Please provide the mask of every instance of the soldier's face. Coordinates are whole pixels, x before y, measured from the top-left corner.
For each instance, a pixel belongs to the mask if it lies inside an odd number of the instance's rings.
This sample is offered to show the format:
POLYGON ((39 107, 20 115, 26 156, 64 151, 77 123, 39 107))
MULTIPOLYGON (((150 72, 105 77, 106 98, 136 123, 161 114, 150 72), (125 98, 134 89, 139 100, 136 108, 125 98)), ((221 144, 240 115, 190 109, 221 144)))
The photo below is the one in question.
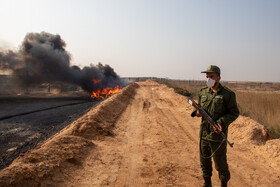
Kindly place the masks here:
POLYGON ((214 73, 206 73, 206 78, 210 78, 216 81, 217 82, 219 82, 220 78, 220 76, 218 74, 213 72, 214 73))

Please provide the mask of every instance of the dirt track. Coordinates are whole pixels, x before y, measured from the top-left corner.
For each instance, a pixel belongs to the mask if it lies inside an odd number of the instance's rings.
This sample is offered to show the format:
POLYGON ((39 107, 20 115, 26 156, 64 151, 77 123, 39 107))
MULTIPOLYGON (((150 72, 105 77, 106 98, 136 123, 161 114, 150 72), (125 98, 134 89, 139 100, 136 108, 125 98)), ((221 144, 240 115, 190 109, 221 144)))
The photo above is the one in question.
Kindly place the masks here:
MULTIPOLYGON (((201 168, 199 164, 198 135, 200 119, 190 117, 191 109, 184 97, 177 94, 171 89, 151 81, 147 81, 132 85, 103 102, 84 116, 59 133, 55 137, 36 149, 15 160, 11 166, 0 172, 0 185, 16 185, 20 184, 34 186, 147 186, 202 186, 201 168), (54 158, 49 159, 50 155, 54 158)), ((263 127, 252 120, 241 116, 229 128, 229 139, 236 143, 234 148, 228 148, 228 161, 232 177, 228 186, 280 186, 280 139, 269 140, 269 135, 263 127)), ((216 171, 214 169, 212 179, 215 187, 220 184, 216 171)))

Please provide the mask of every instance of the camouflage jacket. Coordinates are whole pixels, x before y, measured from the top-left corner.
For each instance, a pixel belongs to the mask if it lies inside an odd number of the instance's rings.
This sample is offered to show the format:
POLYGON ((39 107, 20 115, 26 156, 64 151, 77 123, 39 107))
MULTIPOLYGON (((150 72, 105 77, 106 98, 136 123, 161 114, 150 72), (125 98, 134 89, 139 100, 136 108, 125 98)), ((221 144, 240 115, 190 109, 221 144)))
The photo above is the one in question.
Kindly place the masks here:
MULTIPOLYGON (((235 93, 228 88, 224 87, 220 84, 218 89, 217 92, 213 92, 211 89, 206 87, 201 89, 199 93, 199 99, 198 104, 211 116, 213 120, 222 125, 223 131, 227 136, 228 132, 228 126, 239 116, 239 112, 236 101, 235 93)), ((221 135, 215 133, 212 127, 209 127, 209 126, 206 121, 202 118, 200 130, 200 136, 201 138, 206 140, 218 142, 222 141, 222 139, 221 135)), ((193 118, 195 116, 196 110, 194 110, 192 114, 193 118)))

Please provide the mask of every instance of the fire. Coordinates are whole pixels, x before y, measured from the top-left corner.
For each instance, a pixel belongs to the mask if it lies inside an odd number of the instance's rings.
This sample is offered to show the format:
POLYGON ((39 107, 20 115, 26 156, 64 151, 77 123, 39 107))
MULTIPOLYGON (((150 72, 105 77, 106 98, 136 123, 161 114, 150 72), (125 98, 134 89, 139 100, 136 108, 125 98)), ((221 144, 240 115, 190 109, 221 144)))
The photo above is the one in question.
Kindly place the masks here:
POLYGON ((115 93, 119 92, 121 88, 118 86, 114 87, 116 88, 107 87, 109 88, 99 89, 95 92, 92 92, 91 97, 91 98, 104 99, 106 97, 108 97, 114 94, 115 93))

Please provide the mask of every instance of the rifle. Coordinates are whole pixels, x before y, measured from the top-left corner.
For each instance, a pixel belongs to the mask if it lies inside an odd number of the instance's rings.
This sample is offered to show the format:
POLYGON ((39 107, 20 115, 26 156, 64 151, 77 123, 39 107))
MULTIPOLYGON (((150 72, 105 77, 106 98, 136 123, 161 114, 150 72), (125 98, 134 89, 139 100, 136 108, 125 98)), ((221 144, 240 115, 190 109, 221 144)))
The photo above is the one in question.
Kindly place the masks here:
POLYGON ((230 147, 234 147, 233 146, 234 143, 230 143, 225 134, 223 133, 225 132, 220 131, 218 126, 217 124, 209 115, 204 109, 193 100, 193 98, 189 97, 187 97, 188 99, 189 104, 197 109, 205 120, 211 125, 216 128, 219 132, 219 133, 223 138, 230 146, 230 147))

